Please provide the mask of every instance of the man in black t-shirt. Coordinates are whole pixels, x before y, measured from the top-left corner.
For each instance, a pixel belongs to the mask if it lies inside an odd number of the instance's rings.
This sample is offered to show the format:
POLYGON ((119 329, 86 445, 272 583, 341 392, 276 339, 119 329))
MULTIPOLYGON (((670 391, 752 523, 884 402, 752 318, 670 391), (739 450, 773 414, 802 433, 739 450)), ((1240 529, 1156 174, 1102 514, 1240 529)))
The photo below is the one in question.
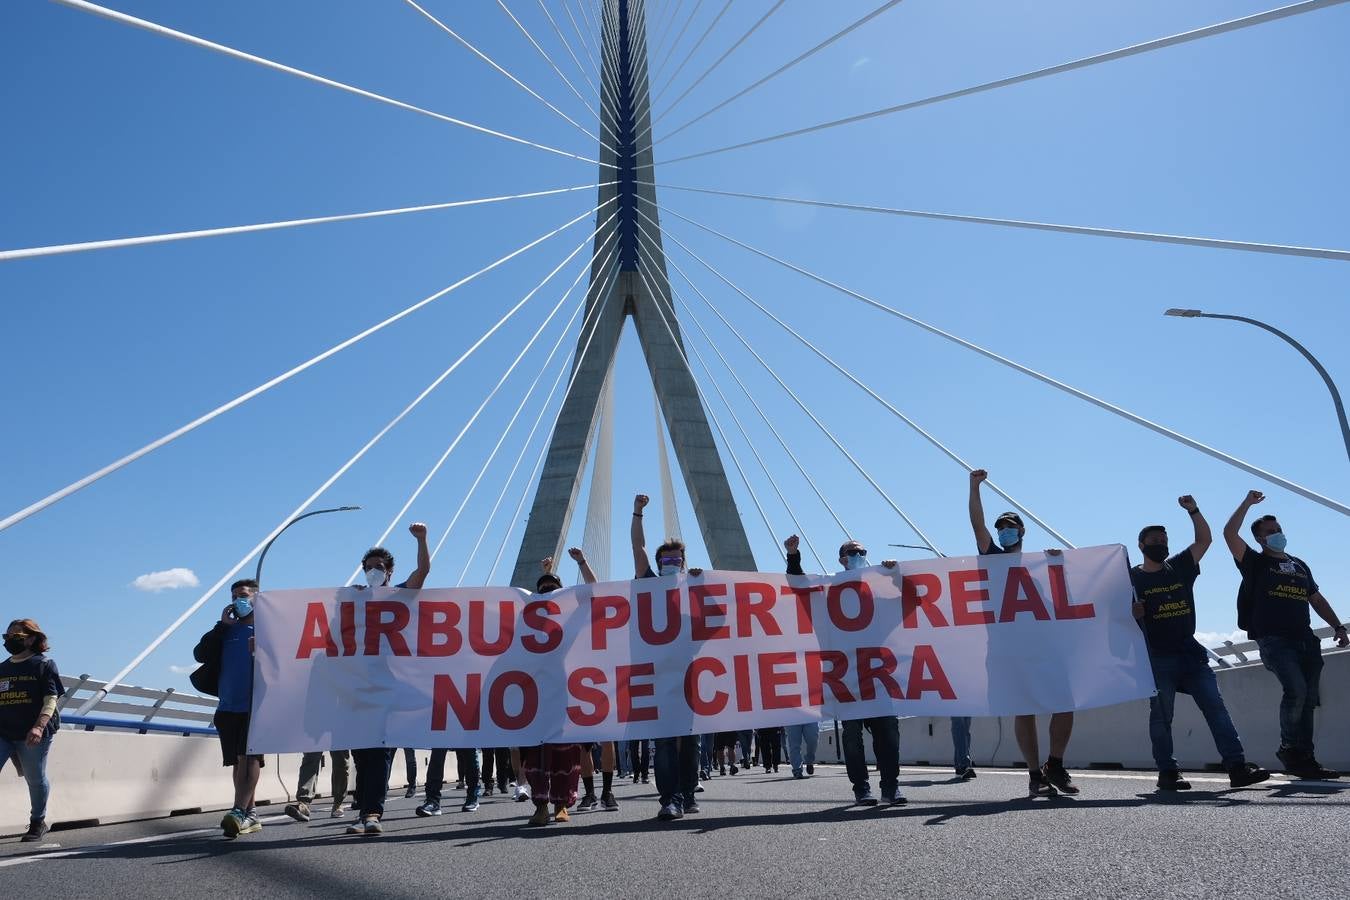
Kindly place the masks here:
POLYGON ((1280 715, 1281 746, 1277 754, 1289 774, 1299 778, 1330 779, 1339 774, 1322 766, 1315 758, 1313 741, 1315 708, 1320 703, 1321 645, 1311 628, 1310 609, 1314 609, 1333 628, 1336 643, 1343 647, 1350 644, 1346 629, 1320 591, 1306 562, 1285 552, 1286 538, 1275 515, 1265 515, 1251 522, 1250 531, 1262 549, 1254 551, 1239 534, 1248 510, 1265 499, 1261 491, 1251 490, 1224 526, 1224 538, 1243 577, 1242 595, 1251 604, 1248 633, 1257 641, 1263 665, 1275 674, 1283 688, 1280 715))
POLYGON ((4 654, 0 656, 0 772, 12 757, 21 768, 28 787, 30 799, 30 824, 21 841, 32 842, 41 840, 49 830, 44 818, 51 788, 47 775, 47 759, 54 735, 61 723, 56 704, 65 691, 55 662, 44 655, 49 648, 47 636, 33 619, 15 619, 4 630, 4 654))
POLYGON ((1193 544, 1177 554, 1169 557, 1168 535, 1163 525, 1147 525, 1139 532, 1138 545, 1145 561, 1129 570, 1135 597, 1133 613, 1144 631, 1157 692, 1150 702, 1149 728, 1154 758, 1159 771, 1158 788, 1165 791, 1190 790, 1190 785, 1181 775, 1173 754, 1172 721, 1176 691, 1189 692, 1206 720, 1233 788, 1267 781, 1270 773, 1246 762, 1242 744, 1223 701, 1205 651, 1194 636, 1196 621, 1193 587, 1200 572, 1199 564, 1212 542, 1211 530, 1193 497, 1184 494, 1177 502, 1191 516, 1194 532, 1193 544))
MULTIPOLYGON (((1029 771, 1029 796, 1054 796, 1059 792, 1072 795, 1080 792, 1062 763, 1073 730, 1074 712, 1053 713, 1049 724, 1050 754, 1044 766, 1040 763, 1036 715, 1015 715, 1014 728, 1016 739, 1029 771)), ((994 521, 997 543, 984 523, 985 516, 980 495, 980 486, 989 476, 984 469, 970 471, 969 515, 979 554, 1022 553, 1025 530, 1021 517, 1015 512, 1004 512, 994 521)), ((1046 550, 1051 554, 1057 554, 1059 550, 1046 550)))

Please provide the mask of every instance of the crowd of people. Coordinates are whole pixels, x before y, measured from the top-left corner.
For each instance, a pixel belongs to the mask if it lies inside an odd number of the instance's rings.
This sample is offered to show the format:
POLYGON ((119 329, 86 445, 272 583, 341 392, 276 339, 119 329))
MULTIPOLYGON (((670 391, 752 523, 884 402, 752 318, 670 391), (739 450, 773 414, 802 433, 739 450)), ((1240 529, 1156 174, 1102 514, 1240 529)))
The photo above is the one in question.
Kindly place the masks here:
MULTIPOLYGON (((657 819, 669 822, 700 811, 697 796, 714 773, 734 775, 753 764, 777 773, 785 755, 794 780, 813 776, 818 726, 811 724, 602 744, 548 744, 526 748, 454 748, 464 812, 472 812, 494 790, 534 804, 528 826, 567 822, 570 810, 619 809, 612 787, 616 776, 645 784, 653 777, 658 795, 657 819), (595 768, 601 771, 601 791, 595 791, 595 768)), ((1350 639, 1305 562, 1289 552, 1278 518, 1263 514, 1248 524, 1255 548, 1241 534, 1245 518, 1264 495, 1252 490, 1225 523, 1222 536, 1240 573, 1238 623, 1258 644, 1262 662, 1281 682, 1278 758, 1292 777, 1315 779, 1339 777, 1316 759, 1313 742, 1315 709, 1320 703, 1321 647, 1310 622, 1312 611, 1332 627, 1337 646, 1350 646, 1350 639)), ((1165 525, 1146 525, 1136 539, 1143 561, 1129 570, 1134 593, 1133 613, 1143 631, 1157 690, 1150 702, 1149 731, 1161 791, 1190 789, 1173 755, 1172 722, 1176 693, 1189 693, 1205 718, 1233 788, 1262 783, 1271 773, 1248 762, 1202 645, 1197 641, 1193 589, 1213 537, 1196 501, 1189 494, 1177 500, 1191 520, 1192 542, 1173 554, 1165 525)), ((254 579, 231 584, 230 603, 193 651, 200 666, 192 675, 193 686, 220 699, 214 719, 224 765, 233 771, 233 805, 220 824, 229 839, 262 830, 254 798, 265 759, 247 752, 254 671, 254 579)), ((4 631, 7 660, 0 662, 0 769, 12 759, 28 782, 32 821, 23 841, 39 841, 46 832, 47 756, 60 723, 57 704, 64 690, 44 632, 32 619, 16 619, 4 631)), ((858 805, 905 804, 899 785, 899 719, 893 715, 843 721, 841 746, 854 800, 858 805), (863 734, 870 733, 881 798, 873 793, 863 734)), ((349 776, 354 775, 349 835, 380 835, 396 748, 330 750, 331 818, 345 818, 349 776)), ((1015 716, 1015 737, 1029 773, 1028 796, 1041 797, 1080 792, 1063 763, 1075 724, 1072 710, 1049 716, 1048 753, 1042 759, 1036 716, 1015 716)), ((978 555, 1022 554, 1025 526, 1017 512, 1001 513, 988 529, 980 493, 986 471, 970 472, 968 512, 978 555)), ((647 495, 634 498, 630 531, 635 579, 702 573, 688 566, 683 542, 670 537, 649 556, 643 524, 647 495)), ((284 811, 301 822, 310 820, 324 753, 304 754, 294 801, 284 811)), ((417 816, 441 815, 448 747, 431 752, 417 816)), ((977 777, 970 755, 970 718, 951 719, 954 773, 966 781, 977 777)), ((378 546, 362 556, 363 588, 393 584, 394 556, 378 546)), ((432 568, 424 524, 408 527, 417 544, 417 567, 397 588, 422 589, 432 568)), ((844 571, 870 567, 866 546, 850 539, 840 546, 838 560, 844 571)), ((538 595, 564 588, 548 558, 535 585, 538 595)), ((796 534, 785 540, 788 574, 804 574, 796 534)), ((586 584, 597 580, 581 548, 568 550, 586 584)), ((416 760, 411 749, 405 750, 409 798, 415 796, 416 760)))

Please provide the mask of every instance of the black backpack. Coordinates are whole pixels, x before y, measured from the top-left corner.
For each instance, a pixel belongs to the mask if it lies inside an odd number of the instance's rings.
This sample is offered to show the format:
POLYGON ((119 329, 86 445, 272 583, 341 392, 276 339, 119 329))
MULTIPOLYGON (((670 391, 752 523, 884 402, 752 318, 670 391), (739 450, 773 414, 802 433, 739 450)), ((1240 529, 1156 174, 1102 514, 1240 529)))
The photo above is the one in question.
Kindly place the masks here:
POLYGON ((222 626, 218 625, 200 639, 193 652, 195 660, 201 664, 189 675, 190 682, 197 691, 210 696, 218 696, 223 640, 222 626))

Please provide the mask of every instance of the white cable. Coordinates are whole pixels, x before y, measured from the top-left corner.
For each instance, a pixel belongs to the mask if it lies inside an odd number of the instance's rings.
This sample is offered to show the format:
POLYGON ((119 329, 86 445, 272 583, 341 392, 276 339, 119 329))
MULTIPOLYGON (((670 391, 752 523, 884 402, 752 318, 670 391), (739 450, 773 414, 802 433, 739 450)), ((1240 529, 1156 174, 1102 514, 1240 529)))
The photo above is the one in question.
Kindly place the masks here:
POLYGON ((587 59, 591 64, 593 70, 599 73, 601 66, 599 60, 594 54, 590 45, 587 41, 572 12, 570 4, 565 0, 561 0, 561 5, 578 39, 578 43, 587 59))
MULTIPOLYGON (((471 206, 518 199, 541 197, 583 190, 595 190, 597 185, 588 184, 566 188, 502 196, 472 199, 425 205, 328 216, 198 230, 8 250, 0 250, 0 262, 45 256, 220 236, 379 217, 471 206)), ((599 186, 617 184, 608 182, 599 186)))
POLYGON ((611 569, 612 500, 615 417, 615 393, 613 383, 613 361, 601 390, 600 415, 594 445, 594 457, 582 543, 588 562, 600 581, 609 581, 611 569))
POLYGON ((246 402, 407 316, 559 233, 614 201, 611 198, 460 280, 347 339, 199 417, 22 509, 0 520, 0 532, 179 438, 236 407, 246 402))
POLYGON ((669 139, 675 135, 749 93, 810 57, 885 12, 897 6, 903 0, 889 0, 872 11, 843 29, 752 84, 722 101, 710 109, 682 124, 655 142, 657 144, 669 139))
MULTIPOLYGON (((662 232, 683 250, 806 347, 944 454, 959 465, 968 473, 975 468, 916 422, 893 405, 860 379, 732 281, 728 277, 672 234, 662 232)), ((996 485, 986 482, 989 487, 1027 516, 1067 548, 1074 549, 1076 545, 1021 503, 996 485)), ((681 270, 682 277, 688 279, 681 270)))
POLYGON ((613 148, 605 145, 604 140, 578 123, 556 106, 503 67, 413 0, 403 0, 410 6, 444 31, 471 52, 510 80, 533 97, 547 106, 551 110, 593 141, 614 152, 613 148))
POLYGON ((662 183, 664 189, 713 195, 918 218, 1000 226, 1092 236, 1117 238, 1211 248, 1350 261, 1350 250, 1275 244, 1093 227, 934 212, 799 198, 676 186, 662 183))
MULTIPOLYGON (((588 269, 583 267, 540 325, 525 344, 441 455, 390 521, 388 525, 371 546, 381 546, 409 509, 422 493, 491 401, 497 394, 566 302, 588 269)), ((526 295, 526 301, 543 288, 552 275, 552 272, 526 295)), ((361 573, 363 568, 359 564, 344 583, 351 584, 361 573)), ((614 213, 592 233, 592 237, 618 214, 614 213)), ((536 385, 543 372, 542 368, 535 380, 536 385)), ((526 395, 526 401, 534 387, 533 383, 526 395)), ((549 353, 548 361, 552 359, 553 353, 549 353)), ((570 327, 571 319, 564 328, 570 327)))
POLYGON ((667 79, 659 90, 654 95, 652 102, 658 101, 675 82, 679 75, 697 52, 722 18, 731 7, 733 0, 727 0, 727 2, 718 13, 697 40, 681 62, 667 79))
POLYGON ((812 272, 738 240, 659 205, 661 211, 666 212, 700 229, 716 235, 757 255, 775 262, 821 284, 831 288, 981 355, 1189 447, 1284 488, 1312 501, 1346 515, 1350 515, 1350 505, 1324 496, 1284 478, 1152 421, 1001 355, 812 272))
POLYGON ((661 62, 653 72, 653 79, 659 77, 691 24, 696 16, 704 0, 697 0, 694 8, 671 44, 661 62))
MULTIPOLYGON (((945 556, 917 525, 890 496, 834 434, 810 409, 753 347, 721 314, 714 306, 710 306, 722 322, 755 357, 766 370, 839 451, 843 454, 878 494, 909 526, 922 541, 939 556, 945 556)), ((639 223, 638 227, 646 235, 646 231, 639 223)))
POLYGON ((433 111, 280 63, 111 9, 83 0, 52 0, 59 4, 168 37, 281 72, 424 115, 484 134, 588 163, 603 165, 599 160, 583 156, 433 111))
MULTIPOLYGON (((525 406, 531 394, 527 393, 507 427, 502 430, 497 442, 492 449, 451 518, 431 554, 432 560, 436 558, 470 500, 473 496, 480 482, 486 474, 514 424, 516 419, 525 406)), ((589 314, 582 322, 582 334, 591 320, 589 314)), ((611 261, 615 253, 612 249, 610 256, 611 261)), ((608 260, 604 265, 611 265, 608 260)))
POLYGON ((567 39, 545 4, 543 0, 537 0, 538 5, 548 20, 559 40, 562 44, 591 90, 596 92, 603 99, 604 95, 590 79, 586 68, 576 55, 567 39))
POLYGON ((1341 4, 1350 0, 1306 0, 1280 8, 1148 41, 1064 63, 977 85, 773 135, 671 159, 668 164, 694 159, 860 122, 1050 76, 1189 42, 1341 4))

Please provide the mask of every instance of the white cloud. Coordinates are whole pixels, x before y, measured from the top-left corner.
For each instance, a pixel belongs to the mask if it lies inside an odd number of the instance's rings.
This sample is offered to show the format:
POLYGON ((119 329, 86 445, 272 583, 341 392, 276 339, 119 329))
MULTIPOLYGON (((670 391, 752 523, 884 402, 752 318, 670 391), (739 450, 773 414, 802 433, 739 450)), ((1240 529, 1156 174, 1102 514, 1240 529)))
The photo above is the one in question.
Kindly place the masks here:
POLYGON ((173 673, 181 675, 190 675, 197 667, 194 665, 188 665, 184 666, 180 665, 171 665, 167 668, 173 673))
POLYGON ((1197 631, 1195 635, 1196 640, 1206 647, 1212 648, 1220 646, 1226 641, 1230 641, 1236 644, 1247 642, 1248 638, 1246 632, 1241 630, 1234 630, 1230 632, 1207 632, 1197 631))
POLYGON ((871 63, 871 57, 864 56, 856 60, 851 67, 851 71, 856 72, 871 63))
POLYGON ((162 571, 152 572, 139 576, 131 583, 131 587, 141 591, 157 593, 162 591, 186 587, 199 587, 199 580, 192 570, 180 567, 162 571))

